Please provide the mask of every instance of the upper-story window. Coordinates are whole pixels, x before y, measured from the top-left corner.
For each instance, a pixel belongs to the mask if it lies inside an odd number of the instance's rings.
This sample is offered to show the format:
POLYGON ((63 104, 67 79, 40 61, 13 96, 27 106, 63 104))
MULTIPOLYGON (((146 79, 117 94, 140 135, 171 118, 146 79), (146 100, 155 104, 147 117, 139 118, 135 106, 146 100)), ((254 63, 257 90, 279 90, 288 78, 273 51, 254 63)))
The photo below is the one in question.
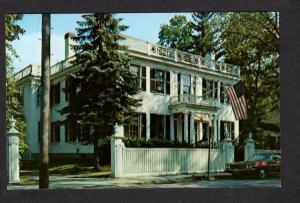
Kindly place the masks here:
POLYGON ((51 85, 50 88, 50 105, 57 104, 61 103, 60 102, 60 82, 55 85, 51 85))
POLYGON ((224 104, 228 104, 229 100, 228 99, 227 91, 228 85, 227 85, 223 83, 221 83, 220 90, 220 102, 224 104))
POLYGON ((218 82, 208 80, 204 79, 203 78, 202 88, 202 92, 203 98, 208 99, 215 98, 213 99, 217 98, 218 86, 218 82))
POLYGON ((150 76, 151 80, 151 92, 166 94, 170 95, 170 73, 169 71, 165 71, 153 68, 151 68, 151 72, 150 76))
POLYGON ((233 140, 234 138, 234 122, 221 121, 220 124, 221 124, 220 129, 221 127, 220 131, 221 129, 220 134, 220 139, 223 140, 227 137, 233 140))
POLYGON ((132 64, 130 67, 130 71, 137 76, 137 79, 136 84, 140 90, 141 89, 142 91, 146 91, 146 68, 145 66, 141 66, 132 64))

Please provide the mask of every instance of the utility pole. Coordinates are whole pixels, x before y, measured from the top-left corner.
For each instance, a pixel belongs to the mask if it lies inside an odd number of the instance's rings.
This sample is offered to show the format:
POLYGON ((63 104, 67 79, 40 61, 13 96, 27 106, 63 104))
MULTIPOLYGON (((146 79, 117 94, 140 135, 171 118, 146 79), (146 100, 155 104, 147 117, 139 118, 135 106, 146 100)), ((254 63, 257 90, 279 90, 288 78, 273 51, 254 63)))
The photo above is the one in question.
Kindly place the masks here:
POLYGON ((41 103, 40 115, 41 121, 41 130, 42 136, 40 146, 40 154, 39 177, 39 188, 41 189, 49 187, 49 171, 48 167, 49 161, 48 146, 50 130, 49 128, 50 112, 50 95, 49 97, 50 89, 50 39, 51 23, 50 14, 42 14, 42 36, 41 71, 41 98, 42 96, 41 103))

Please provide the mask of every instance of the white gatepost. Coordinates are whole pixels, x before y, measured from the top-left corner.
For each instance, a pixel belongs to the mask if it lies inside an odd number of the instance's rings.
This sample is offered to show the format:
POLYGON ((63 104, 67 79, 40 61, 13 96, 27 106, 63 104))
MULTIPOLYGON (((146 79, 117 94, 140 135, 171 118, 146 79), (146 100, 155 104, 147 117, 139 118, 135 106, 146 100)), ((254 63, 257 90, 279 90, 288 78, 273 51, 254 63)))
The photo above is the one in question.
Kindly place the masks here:
POLYGON ((16 121, 13 117, 10 120, 10 128, 7 134, 7 159, 8 157, 7 163, 7 167, 9 179, 9 183, 19 183, 20 181, 20 177, 19 158, 19 132, 15 129, 15 125, 16 121))
POLYGON ((244 148, 244 160, 246 161, 255 154, 255 143, 253 139, 252 138, 252 134, 250 131, 248 139, 246 140, 246 144, 244 148))
POLYGON ((234 162, 234 147, 232 143, 232 140, 228 137, 227 137, 222 141, 223 145, 223 147, 225 154, 224 152, 225 158, 225 164, 234 162))
POLYGON ((122 154, 123 144, 122 139, 123 137, 115 135, 111 137, 111 173, 112 177, 121 177, 122 175, 122 169, 123 171, 122 162, 122 154))

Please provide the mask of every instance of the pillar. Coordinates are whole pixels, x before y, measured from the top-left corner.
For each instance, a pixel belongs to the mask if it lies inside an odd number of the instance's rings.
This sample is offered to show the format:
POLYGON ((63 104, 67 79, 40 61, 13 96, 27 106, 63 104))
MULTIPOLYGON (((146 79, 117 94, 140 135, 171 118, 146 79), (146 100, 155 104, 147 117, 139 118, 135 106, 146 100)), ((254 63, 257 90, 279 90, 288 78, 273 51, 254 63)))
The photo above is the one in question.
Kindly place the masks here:
POLYGON ((190 142, 191 144, 195 144, 195 136, 194 131, 195 133, 194 126, 194 112, 191 113, 190 124, 190 142))
POLYGON ((217 121, 216 116, 213 120, 213 130, 214 128, 213 132, 214 130, 213 135, 213 141, 216 142, 217 142, 217 138, 218 134, 217 136, 218 130, 217 132, 218 128, 217 129, 218 125, 217 127, 217 121))
POLYGON ((122 167, 123 159, 123 151, 124 145, 122 141, 122 136, 119 136, 116 134, 111 137, 111 175, 114 177, 121 177, 123 173, 123 165, 122 167))
POLYGON ((200 134, 199 140, 202 140, 203 138, 203 126, 202 122, 199 122, 199 126, 200 134))
POLYGON ((148 66, 146 66, 146 92, 149 93, 150 93, 150 67, 148 66))
POLYGON ((173 141, 174 141, 174 115, 175 114, 171 113, 170 118, 170 140, 173 141))
POLYGON ((16 183, 20 182, 20 177, 19 158, 19 133, 15 128, 16 119, 15 121, 13 118, 13 116, 10 120, 10 128, 7 134, 7 151, 8 149, 7 156, 8 160, 7 161, 8 165, 7 166, 8 173, 9 183, 16 183))
POLYGON ((219 119, 217 120, 218 126, 217 125, 218 131, 217 135, 218 133, 218 139, 216 140, 221 141, 221 120, 219 119))
POLYGON ((146 140, 149 140, 150 138, 150 129, 151 125, 150 120, 150 114, 148 111, 146 114, 146 140))
POLYGON ((252 138, 252 134, 250 131, 248 139, 246 140, 246 144, 244 148, 244 159, 245 161, 249 160, 249 158, 253 156, 255 152, 255 143, 253 139, 252 138))
POLYGON ((234 147, 231 140, 229 139, 231 138, 225 137, 226 138, 222 141, 223 145, 224 152, 225 154, 224 153, 225 157, 225 164, 234 162, 234 147))
POLYGON ((180 142, 182 142, 182 118, 178 118, 177 123, 177 130, 176 128, 177 132, 177 140, 180 142))
POLYGON ((184 114, 184 141, 187 142, 188 142, 188 114, 186 111, 184 114))
POLYGON ((218 87, 217 92, 218 104, 220 104, 220 88, 221 90, 220 86, 221 88, 221 83, 219 80, 218 82, 217 89, 218 87))
POLYGON ((239 121, 237 120, 238 121, 234 121, 234 139, 237 139, 239 136, 239 121))

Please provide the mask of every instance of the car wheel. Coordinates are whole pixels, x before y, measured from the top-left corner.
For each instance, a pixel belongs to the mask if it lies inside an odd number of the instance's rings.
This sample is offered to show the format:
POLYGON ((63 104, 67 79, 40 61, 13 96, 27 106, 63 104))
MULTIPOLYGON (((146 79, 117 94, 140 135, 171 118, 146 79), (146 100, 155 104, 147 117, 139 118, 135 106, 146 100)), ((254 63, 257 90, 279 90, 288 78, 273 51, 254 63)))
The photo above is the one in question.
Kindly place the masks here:
POLYGON ((266 178, 267 174, 266 170, 264 169, 260 169, 259 172, 259 177, 262 179, 266 178))

